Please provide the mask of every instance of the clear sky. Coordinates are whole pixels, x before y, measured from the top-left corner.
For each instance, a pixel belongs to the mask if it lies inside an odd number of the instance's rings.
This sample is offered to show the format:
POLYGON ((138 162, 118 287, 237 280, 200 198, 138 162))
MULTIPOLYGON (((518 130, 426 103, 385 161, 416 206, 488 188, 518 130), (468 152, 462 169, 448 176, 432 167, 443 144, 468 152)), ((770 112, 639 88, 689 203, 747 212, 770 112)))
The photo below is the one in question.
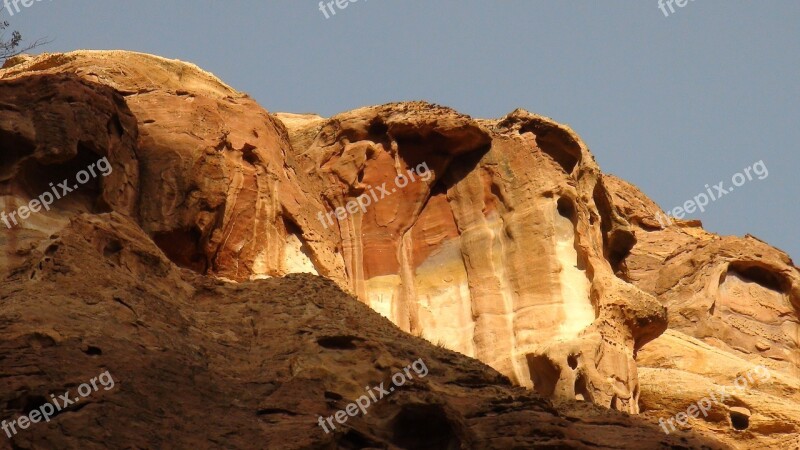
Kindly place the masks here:
POLYGON ((326 19, 315 0, 188 1, 40 0, 6 18, 27 38, 46 37, 56 39, 42 51, 67 51, 77 49, 131 49, 194 62, 238 89, 249 93, 269 111, 314 112, 327 116, 361 106, 401 100, 425 100, 448 106, 476 117, 501 117, 519 106, 571 125, 589 145, 603 169, 635 184, 665 209, 672 209, 719 182, 731 185, 731 176, 762 159, 770 176, 748 182, 690 217, 701 219, 708 230, 722 234, 753 234, 800 259, 800 244, 794 234, 800 217, 798 171, 800 157, 800 1, 694 0, 665 17, 656 0, 493 0, 359 0, 326 19))

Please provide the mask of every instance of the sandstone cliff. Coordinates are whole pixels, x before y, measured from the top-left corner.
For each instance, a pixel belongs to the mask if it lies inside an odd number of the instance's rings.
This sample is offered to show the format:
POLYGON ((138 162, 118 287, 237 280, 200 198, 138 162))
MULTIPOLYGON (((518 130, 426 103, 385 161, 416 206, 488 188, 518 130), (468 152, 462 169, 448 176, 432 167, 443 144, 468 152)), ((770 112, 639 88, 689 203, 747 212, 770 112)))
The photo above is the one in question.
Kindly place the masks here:
MULTIPOLYGON (((274 440, 283 433, 298 436, 292 449, 325 445, 418 447, 398 423, 442 423, 442 448, 598 445, 613 448, 701 445, 698 435, 739 448, 786 445, 800 434, 800 274, 787 255, 753 238, 720 237, 706 232, 695 222, 677 222, 664 229, 653 217, 661 210, 635 187, 601 172, 585 144, 569 127, 520 109, 498 120, 476 120, 445 107, 419 102, 367 107, 326 118, 312 115, 270 114, 248 97, 193 65, 135 53, 84 51, 12 60, 0 73, 0 196, 4 210, 12 211, 101 156, 115 169, 2 234, 0 320, 6 361, 21 361, 25 353, 40 352, 35 366, 17 362, 3 370, 8 417, 55 383, 91 370, 68 361, 93 341, 117 342, 95 362, 127 376, 132 388, 79 411, 70 431, 63 424, 19 438, 35 446, 75 433, 75 446, 93 437, 81 424, 104 413, 126 414, 140 426, 176 427, 189 434, 210 412, 164 409, 158 389, 171 391, 171 400, 203 398, 195 391, 213 391, 216 415, 232 405, 241 411, 181 442, 189 446, 212 442, 246 448, 255 436, 274 440), (434 383, 334 438, 318 434, 315 415, 355 394, 349 387, 377 382, 404 358, 444 355, 439 391, 434 383), (656 422, 687 409, 715 386, 727 385, 756 364, 768 367, 771 379, 734 395, 706 417, 691 420, 686 432, 661 433, 656 422), (473 376, 463 365, 478 364, 400 333, 312 274, 326 277, 404 331, 485 363, 534 395, 507 385, 506 379, 482 365, 473 376), (642 417, 633 419, 574 403, 575 399, 642 417), (333 349, 318 343, 333 326, 333 349), (551 398, 562 413, 550 408, 539 396, 551 398), (313 275, 260 282, 294 273, 313 275), (224 429, 247 423, 241 434, 224 429), (161 388, 151 387, 155 378, 166 378, 161 388)), ((133 437, 114 434, 119 444, 133 437)))

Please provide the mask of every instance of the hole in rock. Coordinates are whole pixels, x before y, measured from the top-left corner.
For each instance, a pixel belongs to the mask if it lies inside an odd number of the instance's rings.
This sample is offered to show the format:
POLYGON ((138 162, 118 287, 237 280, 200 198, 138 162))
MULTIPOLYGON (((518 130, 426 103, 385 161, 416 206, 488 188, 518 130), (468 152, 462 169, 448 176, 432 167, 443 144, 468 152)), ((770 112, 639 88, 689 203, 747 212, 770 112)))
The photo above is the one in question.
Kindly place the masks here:
POLYGON ((48 256, 52 256, 57 252, 59 248, 59 244, 50 244, 45 251, 45 255, 48 256))
POLYGON ((13 399, 7 402, 6 407, 7 410, 20 411, 23 415, 27 415, 31 412, 37 409, 46 403, 48 403, 47 399, 43 396, 34 394, 28 394, 27 392, 17 398, 13 399))
POLYGON ((103 156, 92 147, 91 143, 80 141, 77 145, 77 155, 71 159, 61 162, 55 160, 56 156, 52 157, 48 164, 43 164, 33 159, 29 159, 21 166, 15 180, 26 194, 33 199, 48 193, 54 197, 50 209, 57 209, 95 213, 106 213, 112 210, 102 197, 102 186, 103 172, 97 167, 97 163, 103 156))
POLYGON ((325 391, 324 393, 324 397, 329 400, 331 400, 338 401, 343 399, 343 396, 337 393, 329 391, 325 391))
POLYGON ((446 413, 441 405, 405 405, 402 410, 394 419, 392 425, 393 437, 392 442, 399 447, 408 449, 431 450, 454 450, 462 448, 460 439, 458 437, 454 426, 447 417, 446 413))
POLYGON ((171 260, 180 267, 186 268, 201 273, 205 273, 208 267, 207 259, 201 248, 201 233, 196 227, 187 228, 157 233, 153 236, 153 240, 157 245, 167 256, 171 260))
POLYGON ((8 132, 0 131, 0 175, 7 175, 17 161, 33 153, 35 149, 30 142, 24 139, 20 136, 16 134, 8 132))
POLYGON ((540 122, 532 122, 521 127, 519 131, 520 135, 529 131, 535 135, 536 143, 540 150, 554 160, 567 174, 571 174, 580 161, 581 155, 581 151, 579 145, 566 131, 554 126, 540 122))
POLYGON ((356 342, 363 342, 363 339, 355 336, 330 336, 326 337, 317 338, 317 343, 324 348, 342 350, 353 350, 357 348, 356 342))
POLYGON ((43 405, 48 402, 44 396, 36 395, 32 395, 27 397, 22 409, 23 414, 29 414, 33 411, 39 409, 43 405))
POLYGON ((729 414, 731 422, 732 427, 736 430, 740 431, 745 430, 749 427, 749 421, 750 415, 749 411, 744 408, 732 408, 729 414))
POLYGON ((575 399, 583 401, 591 401, 592 397, 591 396, 587 386, 586 380, 583 374, 579 374, 576 379, 574 388, 575 394, 575 399))
POLYGON ((112 240, 106 245, 103 251, 105 258, 109 258, 119 253, 123 248, 121 243, 117 240, 112 240))
POLYGON ((546 355, 528 355, 529 372, 536 392, 545 397, 551 397, 555 390, 556 385, 560 377, 560 370, 546 355))
POLYGON ((784 292, 782 280, 780 277, 769 270, 758 266, 749 266, 744 263, 732 262, 729 267, 729 271, 737 274, 740 278, 757 283, 766 288, 780 292, 784 292))
POLYGON ((568 358, 568 364, 570 368, 574 370, 577 369, 578 363, 578 359, 576 355, 569 355, 568 358))
POLYGON ((388 126, 379 118, 375 118, 369 123, 368 133, 373 137, 382 137, 388 133, 388 126))
POLYGON ((625 266, 625 260, 632 250, 636 243, 636 237, 632 232, 614 225, 613 210, 606 191, 601 179, 595 186, 593 194, 593 199, 596 207, 600 215, 600 225, 603 242, 603 250, 604 256, 609 262, 615 274, 619 277, 625 279, 627 270, 625 266))
POLYGON ((557 202, 557 208, 558 212, 561 216, 566 218, 570 220, 574 226, 577 222, 577 214, 574 206, 572 201, 565 197, 561 197, 557 202))
POLYGON ((88 346, 87 348, 83 350, 84 353, 91 356, 97 356, 102 355, 102 351, 99 347, 93 346, 88 346))
POLYGON ((256 147, 246 142, 242 150, 242 156, 243 160, 253 166, 255 166, 259 163, 260 159, 255 151, 256 147))

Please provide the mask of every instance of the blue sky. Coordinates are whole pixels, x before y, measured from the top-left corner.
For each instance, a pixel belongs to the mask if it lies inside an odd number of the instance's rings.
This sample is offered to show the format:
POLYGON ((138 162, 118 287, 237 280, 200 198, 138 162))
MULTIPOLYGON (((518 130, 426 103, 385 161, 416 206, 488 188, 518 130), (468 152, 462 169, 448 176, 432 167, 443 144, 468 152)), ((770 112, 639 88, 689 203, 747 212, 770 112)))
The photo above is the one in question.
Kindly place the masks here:
POLYGON ((723 234, 752 234, 800 258, 800 244, 793 236, 800 217, 798 171, 800 164, 800 1, 695 0, 665 18, 656 0, 575 1, 489 0, 359 0, 326 20, 316 1, 187 1, 56 0, 35 2, 7 19, 28 38, 47 37, 55 39, 44 51, 66 51, 78 49, 128 49, 191 61, 212 72, 237 89, 248 92, 269 111, 312 112, 328 115, 366 105, 403 100, 429 100, 477 117, 501 117, 519 106, 571 125, 589 145, 603 169, 635 184, 665 209, 672 209, 712 186, 762 159, 769 170, 768 178, 749 182, 690 217, 702 220, 707 230, 723 234))

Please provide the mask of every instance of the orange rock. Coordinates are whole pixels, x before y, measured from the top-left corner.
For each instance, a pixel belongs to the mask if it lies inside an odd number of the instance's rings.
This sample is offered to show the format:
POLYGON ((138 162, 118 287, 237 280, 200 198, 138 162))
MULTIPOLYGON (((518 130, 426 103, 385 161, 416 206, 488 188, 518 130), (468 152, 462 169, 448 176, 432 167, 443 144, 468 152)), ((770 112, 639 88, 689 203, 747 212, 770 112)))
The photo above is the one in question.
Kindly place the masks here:
POLYGON ((14 59, 0 73, 0 94, 10 97, 1 104, 36 103, 24 93, 34 88, 55 91, 54 106, 38 105, 47 115, 26 112, 20 107, 0 108, 0 137, 9 150, 3 160, 3 205, 21 204, 38 194, 26 165, 33 160, 66 171, 90 156, 107 155, 115 167, 114 177, 13 232, 4 242, 9 251, 2 264, 9 272, 20 265, 24 255, 81 213, 111 210, 135 222, 173 263, 207 276, 239 282, 303 272, 325 276, 404 330, 488 364, 517 384, 557 400, 561 408, 573 408, 575 399, 634 414, 641 412, 654 423, 685 410, 705 388, 731 383, 755 364, 764 364, 774 375, 707 418, 688 420, 691 427, 729 443, 744 439, 754 445, 777 445, 798 432, 800 367, 800 274, 787 255, 753 238, 720 237, 704 231, 698 221, 659 222, 660 209, 633 186, 601 172, 584 142, 567 126, 519 109, 498 120, 479 120, 423 101, 360 108, 328 118, 288 113, 271 114, 212 75, 190 64, 137 53, 83 51, 14 59), (67 119, 77 97, 90 120, 75 122, 65 134, 49 122, 67 119))

